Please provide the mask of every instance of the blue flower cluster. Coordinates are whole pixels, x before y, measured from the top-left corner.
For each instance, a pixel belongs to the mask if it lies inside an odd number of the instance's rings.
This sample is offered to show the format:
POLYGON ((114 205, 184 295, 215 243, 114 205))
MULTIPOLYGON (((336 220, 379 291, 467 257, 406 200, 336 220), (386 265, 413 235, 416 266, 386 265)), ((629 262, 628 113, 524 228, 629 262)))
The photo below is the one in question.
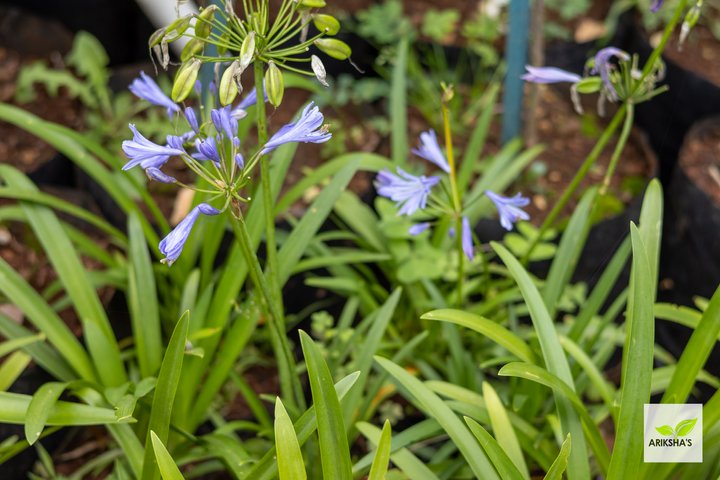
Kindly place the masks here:
MULTIPOLYGON (((442 177, 437 175, 427 176, 423 175, 415 176, 398 167, 396 174, 386 169, 379 172, 376 178, 375 184, 378 194, 395 201, 398 208, 398 214, 410 216, 421 210, 426 210, 433 188, 442 181, 442 177)), ((529 220, 528 214, 519 208, 529 204, 529 199, 525 198, 518 194, 510 199, 486 189, 485 194, 493 201, 499 213, 502 226, 508 230, 512 229, 514 223, 520 220, 529 220)), ((412 150, 414 154, 432 163, 447 174, 451 173, 450 166, 440 147, 435 130, 430 130, 421 134, 419 147, 412 150)), ((471 261, 474 257, 474 248, 470 223, 469 219, 463 215, 462 220, 461 242, 464 253, 471 261)), ((408 231, 413 236, 418 235, 432 227, 430 221, 413 224, 408 231)))
POLYGON ((230 105, 210 110, 209 120, 203 124, 192 107, 183 108, 171 100, 149 76, 141 71, 140 77, 134 80, 128 88, 139 98, 166 109, 168 116, 182 116, 190 129, 179 135, 167 135, 165 146, 158 144, 143 136, 133 124, 129 125, 134 137, 122 143, 122 149, 129 160, 123 167, 125 171, 139 165, 151 180, 182 185, 174 178, 160 170, 172 157, 180 157, 192 170, 209 180, 218 190, 218 196, 225 195, 226 203, 221 211, 206 203, 198 204, 160 243, 159 248, 165 257, 164 262, 170 265, 178 258, 199 215, 217 215, 226 209, 230 198, 237 198, 237 190, 243 186, 249 170, 257 163, 257 159, 284 144, 292 142, 319 143, 328 141, 332 135, 323 124, 324 116, 313 103, 308 104, 297 121, 283 126, 256 152, 248 163, 240 150, 241 141, 238 135, 238 121, 248 115, 246 110, 257 102, 257 94, 254 89, 235 107, 230 105), (209 162, 210 169, 204 165, 209 162))

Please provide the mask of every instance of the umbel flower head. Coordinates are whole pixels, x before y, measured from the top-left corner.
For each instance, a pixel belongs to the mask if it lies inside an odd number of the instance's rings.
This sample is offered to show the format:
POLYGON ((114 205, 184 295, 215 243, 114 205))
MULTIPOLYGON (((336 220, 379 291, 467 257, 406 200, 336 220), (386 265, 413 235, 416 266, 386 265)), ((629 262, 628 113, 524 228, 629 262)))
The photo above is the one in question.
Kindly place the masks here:
POLYGON ((201 108, 198 114, 190 105, 183 109, 168 99, 154 81, 143 73, 133 84, 133 93, 154 99, 154 104, 164 107, 177 117, 176 127, 180 134, 167 136, 165 145, 159 144, 145 137, 133 124, 129 125, 134 137, 123 142, 122 149, 129 160, 122 168, 128 170, 139 165, 150 180, 165 183, 172 183, 208 194, 210 199, 224 198, 225 203, 219 210, 208 203, 200 203, 159 244, 160 251, 166 256, 164 262, 170 265, 175 262, 181 253, 194 224, 200 215, 214 216, 228 209, 234 213, 239 211, 240 203, 250 202, 249 198, 243 197, 243 189, 252 181, 251 171, 257 164, 261 156, 286 143, 293 142, 308 142, 319 143, 328 141, 332 136, 322 124, 324 119, 318 108, 311 103, 305 107, 298 121, 281 127, 266 144, 259 147, 254 152, 246 152, 238 134, 238 120, 245 116, 244 111, 257 101, 257 95, 249 94, 235 107, 229 105, 218 108, 201 108), (177 157, 185 163, 189 169, 205 180, 205 186, 201 190, 192 185, 185 185, 161 170, 172 157, 177 157))

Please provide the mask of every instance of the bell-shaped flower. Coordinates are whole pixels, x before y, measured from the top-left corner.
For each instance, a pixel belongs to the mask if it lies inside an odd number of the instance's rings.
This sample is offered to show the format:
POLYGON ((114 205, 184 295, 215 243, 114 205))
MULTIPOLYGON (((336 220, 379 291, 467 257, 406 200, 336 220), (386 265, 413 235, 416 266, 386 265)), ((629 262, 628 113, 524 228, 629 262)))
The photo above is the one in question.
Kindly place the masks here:
POLYGON ((630 59, 629 54, 615 47, 607 47, 598 51, 594 59, 594 65, 590 72, 594 74, 597 73, 600 75, 605 87, 605 92, 612 101, 617 101, 618 99, 617 93, 610 78, 614 66, 611 62, 612 58, 615 57, 623 61, 626 61, 630 59))
POLYGON ((286 125, 276 132, 265 145, 261 152, 263 155, 270 152, 281 145, 291 142, 316 143, 323 143, 329 140, 332 136, 323 125, 324 117, 317 107, 311 101, 304 109, 298 121, 286 125))
POLYGON ((201 203, 192 209, 188 215, 164 238, 160 241, 159 246, 160 251, 166 257, 161 262, 171 265, 175 262, 180 255, 192 229, 197 219, 201 213, 205 215, 218 215, 220 211, 205 203, 201 203))
POLYGON ((125 154, 130 160, 121 169, 126 170, 138 165, 145 169, 152 167, 158 168, 168 161, 170 156, 175 155, 181 155, 185 153, 182 147, 182 141, 177 136, 167 136, 168 145, 165 146, 159 145, 149 140, 142 135, 133 124, 128 125, 133 133, 133 140, 127 140, 122 142, 122 149, 125 154))
POLYGON ((525 66, 527 72, 521 78, 526 81, 533 83, 544 84, 568 82, 571 83, 576 83, 581 80, 581 76, 555 67, 535 67, 528 65, 525 66))
POLYGON ((463 251, 471 262, 474 258, 474 249, 472 235, 472 231, 470 225, 469 220, 466 216, 462 216, 462 226, 461 239, 462 247, 463 251))
POLYGON ((420 147, 412 150, 413 153, 436 165, 447 173, 450 173, 450 167, 447 160, 442 152, 438 142, 437 136, 435 131, 431 129, 428 131, 420 134, 420 147))
POLYGON ((496 207, 500 216, 501 225, 508 231, 512 230, 513 224, 520 220, 529 220, 529 215, 519 207, 526 207, 529 203, 529 199, 523 196, 519 193, 512 197, 506 197, 495 193, 486 189, 485 194, 492 200, 496 207))
POLYGON ((238 128, 238 120, 232 117, 230 105, 222 108, 211 110, 211 119, 218 133, 224 134, 226 138, 231 139, 235 138, 237 136, 238 128))
POLYGON ((192 107, 186 107, 184 110, 185 117, 193 132, 195 133, 199 133, 199 125, 195 111, 192 107))
POLYGON ((197 152, 192 155, 192 157, 198 160, 205 161, 209 160, 219 164, 220 160, 220 155, 217 146, 217 140, 213 137, 209 137, 204 140, 196 139, 195 144, 197 152))
POLYGON ((175 103, 164 93, 153 79, 143 72, 140 72, 140 77, 133 80, 129 86, 129 89, 134 95, 155 105, 165 107, 167 110, 168 117, 172 117, 173 114, 180 111, 180 107, 175 103))
POLYGON ((161 183, 171 184, 176 182, 175 178, 162 172, 159 168, 154 167, 150 167, 145 170, 146 175, 152 180, 157 181, 161 183))
POLYGON ((662 6, 664 0, 654 0, 651 6, 651 11, 654 13, 658 11, 662 6))
POLYGON ((398 167, 398 175, 392 173, 388 170, 383 170, 377 174, 375 185, 379 195, 386 197, 396 202, 398 207, 400 215, 411 215, 419 209, 425 209, 427 204, 427 199, 433 187, 440 182, 440 177, 436 176, 427 177, 411 175, 398 167))

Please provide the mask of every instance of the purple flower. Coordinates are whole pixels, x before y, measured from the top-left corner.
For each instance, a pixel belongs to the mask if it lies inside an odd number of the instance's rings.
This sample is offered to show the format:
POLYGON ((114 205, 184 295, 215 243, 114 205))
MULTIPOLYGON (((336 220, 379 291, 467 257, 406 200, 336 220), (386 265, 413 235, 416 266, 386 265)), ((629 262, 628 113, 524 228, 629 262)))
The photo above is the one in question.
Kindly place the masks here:
POLYGON ((199 126, 198 122, 197 117, 193 108, 188 106, 184 111, 185 117, 193 131, 193 132, 198 133, 199 131, 199 126))
POLYGON ((408 231, 409 235, 416 236, 427 230, 430 226, 430 222, 421 222, 423 223, 416 224, 410 227, 408 231))
POLYGON ((654 0, 653 4, 651 6, 651 11, 654 13, 658 11, 661 7, 663 3, 664 0, 654 0))
POLYGON ((166 95, 162 91, 154 80, 142 71, 140 73, 140 77, 133 80, 129 87, 129 89, 134 95, 149 102, 154 105, 161 106, 166 108, 168 117, 172 117, 173 113, 178 112, 181 108, 166 95))
POLYGON ((508 231, 512 230, 513 224, 519 220, 529 220, 529 215, 519 208, 529 205, 529 199, 524 197, 519 193, 512 197, 506 197, 495 193, 486 189, 485 194, 492 200, 496 207, 500 216, 501 224, 508 231))
POLYGON ((411 215, 419 209, 424 209, 427 203, 427 199, 433 187, 440 182, 440 177, 434 176, 429 177, 411 175, 397 167, 398 176, 385 169, 377 174, 375 185, 379 195, 389 198, 397 203, 400 208, 399 215, 411 215))
POLYGON ((134 124, 128 125, 133 133, 133 139, 129 140, 123 141, 122 146, 123 151, 130 160, 121 169, 127 170, 139 164, 142 168, 146 169, 152 167, 158 168, 167 162, 170 156, 175 155, 180 155, 186 152, 182 148, 182 142, 178 141, 179 137, 167 136, 168 146, 161 146, 145 138, 136 128, 134 124))
POLYGON ((567 82, 576 83, 581 80, 581 76, 555 67, 535 67, 527 65, 526 66, 527 73, 520 77, 524 80, 529 82, 543 84, 567 82))
POLYGON ((598 72, 601 77, 607 94, 612 101, 616 101, 618 99, 617 94, 610 78, 610 74, 614 67, 610 62, 613 56, 625 61, 631 57, 625 52, 615 47, 606 47, 597 52, 594 61, 594 65, 590 72, 594 74, 598 72))
POLYGON ((231 114, 231 106, 227 106, 219 109, 213 109, 211 112, 211 119, 218 133, 224 133, 225 137, 231 139, 237 135, 238 126, 238 122, 231 114))
POLYGON ((164 173, 158 168, 150 167, 145 170, 146 175, 152 180, 157 181, 161 183, 171 184, 176 182, 175 178, 164 173))
POLYGON ((472 232, 469 221, 468 217, 462 216, 462 226, 461 239, 463 251, 471 262, 474 258, 474 249, 473 245, 472 232))
POLYGON ((450 167, 438 144, 437 136, 435 131, 431 129, 428 131, 420 134, 421 147, 412 150, 413 153, 429 161, 437 166, 447 173, 450 173, 450 167))
POLYGON ((322 125, 324 121, 324 116, 312 102, 306 106, 297 122, 285 125, 272 136, 262 149, 261 154, 266 154, 278 147, 289 142, 318 143, 323 143, 329 140, 332 135, 322 125))
POLYGON ((217 143, 215 137, 209 137, 204 140, 196 139, 195 144, 196 149, 197 153, 191 155, 198 160, 205 161, 210 160, 219 164, 220 160, 220 156, 217 147, 217 143))
POLYGON ((164 238, 160 241, 159 246, 160 252, 167 257, 161 261, 170 265, 175 262, 181 253, 195 222, 200 214, 211 215, 218 215, 220 211, 205 203, 201 203, 192 209, 188 215, 164 238))

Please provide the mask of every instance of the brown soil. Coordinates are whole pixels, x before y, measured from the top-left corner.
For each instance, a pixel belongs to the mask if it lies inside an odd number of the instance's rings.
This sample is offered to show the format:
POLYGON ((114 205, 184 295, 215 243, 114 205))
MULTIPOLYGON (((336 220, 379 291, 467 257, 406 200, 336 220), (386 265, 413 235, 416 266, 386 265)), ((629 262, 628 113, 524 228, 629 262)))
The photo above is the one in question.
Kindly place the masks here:
POLYGON ((679 36, 679 28, 677 33, 673 35, 666 48, 664 54, 665 57, 671 60, 683 68, 689 70, 720 87, 720 40, 714 37, 710 30, 703 25, 696 25, 689 35, 681 50, 678 48, 679 36))
POLYGON ((720 119, 714 118, 703 122, 692 129, 686 138, 679 157, 679 165, 693 183, 712 199, 716 206, 720 207, 720 119))

